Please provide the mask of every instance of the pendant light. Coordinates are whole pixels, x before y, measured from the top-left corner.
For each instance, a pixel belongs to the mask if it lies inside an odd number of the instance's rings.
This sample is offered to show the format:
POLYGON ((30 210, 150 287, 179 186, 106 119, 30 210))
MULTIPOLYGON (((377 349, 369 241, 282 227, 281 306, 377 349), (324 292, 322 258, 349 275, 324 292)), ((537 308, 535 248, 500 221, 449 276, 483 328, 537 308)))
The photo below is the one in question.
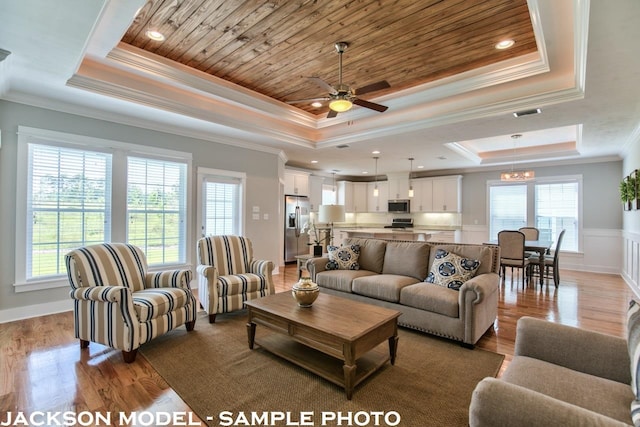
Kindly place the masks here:
POLYGON ((377 172, 378 156, 372 158, 376 159, 375 160, 375 177, 374 175, 375 182, 374 186, 373 195, 374 197, 378 197, 379 196, 379 192, 377 182, 377 172))
POLYGON ((535 178, 535 172, 532 170, 514 171, 514 166, 516 158, 516 140, 522 137, 522 134, 515 134, 510 136, 514 141, 513 158, 510 172, 503 172, 500 177, 502 182, 503 181, 511 182, 516 181, 526 181, 531 180, 535 178))
POLYGON ((412 175, 412 163, 414 159, 415 158, 411 157, 407 160, 410 160, 410 167, 409 180, 409 184, 408 197, 410 198, 414 197, 414 190, 412 184, 412 179, 411 181, 412 175))

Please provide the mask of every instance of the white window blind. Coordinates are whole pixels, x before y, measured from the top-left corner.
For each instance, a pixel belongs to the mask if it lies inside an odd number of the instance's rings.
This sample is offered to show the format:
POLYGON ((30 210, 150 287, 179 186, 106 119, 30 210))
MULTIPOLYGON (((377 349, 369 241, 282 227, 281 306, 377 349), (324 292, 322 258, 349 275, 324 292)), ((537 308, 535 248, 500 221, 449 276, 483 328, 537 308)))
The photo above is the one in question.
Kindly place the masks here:
POLYGON ((566 230, 563 240, 561 250, 578 251, 579 200, 579 187, 578 182, 559 182, 561 183, 537 184, 535 187, 535 225, 540 231, 540 239, 550 240, 555 241, 563 228, 566 230))
POLYGON ((527 185, 496 185, 490 187, 490 213, 490 239, 496 240, 499 231, 504 230, 516 230, 527 225, 527 185))
POLYGON ((127 241, 141 248, 145 253, 149 265, 184 263, 186 259, 186 181, 187 164, 183 163, 135 157, 128 157, 127 168, 127 216, 128 220, 127 233, 127 241))
POLYGON ((241 194, 242 188, 240 179, 213 177, 206 177, 203 185, 203 197, 204 201, 203 206, 204 211, 203 235, 221 235, 228 234, 237 235, 241 234, 240 223, 241 225, 241 194))
POLYGON ((28 144, 28 172, 26 263, 26 280, 66 274, 64 255, 73 248, 109 240, 111 223, 111 163, 112 159, 111 154, 37 144, 28 144))

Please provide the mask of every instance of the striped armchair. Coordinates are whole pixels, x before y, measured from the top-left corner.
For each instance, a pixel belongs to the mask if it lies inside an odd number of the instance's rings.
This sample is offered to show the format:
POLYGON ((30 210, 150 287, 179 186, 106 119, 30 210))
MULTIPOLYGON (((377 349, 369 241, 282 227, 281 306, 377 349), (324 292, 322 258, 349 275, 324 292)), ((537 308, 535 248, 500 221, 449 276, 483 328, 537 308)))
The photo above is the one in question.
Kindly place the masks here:
POLYGON ((244 308, 245 301, 275 293, 272 277, 273 262, 264 260, 254 260, 251 241, 245 237, 226 235, 224 236, 212 236, 203 238, 198 241, 198 258, 199 264, 197 268, 198 284, 198 295, 201 305, 209 315, 209 322, 214 324, 216 314, 230 312, 244 308))
POLYGON ((151 273, 147 271, 146 257, 140 249, 132 245, 121 243, 106 243, 82 247, 69 252, 65 257, 69 283, 72 289, 70 295, 74 302, 75 335, 80 341, 80 348, 87 348, 91 341, 122 350, 124 361, 130 363, 134 361, 139 347, 152 339, 184 324, 189 332, 194 329, 196 317, 196 302, 190 288, 191 270, 179 270, 151 273))

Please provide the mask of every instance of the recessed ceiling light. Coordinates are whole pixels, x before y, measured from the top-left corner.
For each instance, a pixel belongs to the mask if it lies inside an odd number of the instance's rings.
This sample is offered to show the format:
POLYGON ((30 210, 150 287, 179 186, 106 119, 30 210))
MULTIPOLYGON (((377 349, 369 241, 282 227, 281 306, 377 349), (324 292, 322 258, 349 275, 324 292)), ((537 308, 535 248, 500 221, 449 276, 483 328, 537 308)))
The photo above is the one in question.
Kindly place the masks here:
POLYGON ((515 41, 511 39, 507 39, 499 42, 495 45, 495 48, 500 50, 507 49, 511 47, 515 44, 515 41))
POLYGON ((422 169, 425 167, 422 165, 417 166, 418 169, 422 169))
POLYGON ((372 151, 372 154, 380 154, 380 151, 378 150, 374 150, 376 151, 372 151))
POLYGON ((156 30, 147 30, 145 33, 147 37, 153 40, 158 41, 163 41, 165 40, 165 36, 163 34, 156 30))
POLYGON ((323 104, 321 102, 317 101, 316 101, 312 103, 311 106, 317 108, 322 107, 323 104))
POLYGON ((362 174, 368 174, 368 171, 362 171, 362 174))
POLYGON ((316 164, 319 162, 317 160, 311 160, 311 162, 309 163, 316 164))

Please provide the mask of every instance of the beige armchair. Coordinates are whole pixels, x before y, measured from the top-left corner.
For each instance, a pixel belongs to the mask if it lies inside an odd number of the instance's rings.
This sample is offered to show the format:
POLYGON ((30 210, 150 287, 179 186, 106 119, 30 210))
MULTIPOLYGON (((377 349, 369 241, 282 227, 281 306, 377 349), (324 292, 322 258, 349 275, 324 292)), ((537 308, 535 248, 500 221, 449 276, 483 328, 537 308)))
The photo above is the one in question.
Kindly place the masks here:
POLYGON ((74 303, 75 336, 80 340, 80 348, 86 348, 91 341, 121 350, 126 363, 134 362, 139 347, 152 339, 184 324, 189 332, 194 329, 196 318, 196 302, 189 285, 192 276, 190 270, 179 270, 148 273, 145 254, 137 246, 121 243, 105 243, 78 248, 68 253, 65 259, 71 291, 70 295, 74 303))
POLYGON ((474 390, 470 406, 469 423, 471 427, 492 426, 615 426, 632 425, 631 406, 634 396, 631 385, 630 362, 627 344, 625 339, 523 316, 518 322, 514 357, 500 379, 484 378, 474 390))
POLYGON ((215 323, 216 314, 230 312, 244 308, 245 301, 275 293, 274 284, 272 278, 273 262, 265 260, 254 260, 251 240, 245 237, 228 235, 203 237, 198 242, 198 264, 197 268, 198 286, 198 296, 202 307, 209 315, 209 323, 215 323))

